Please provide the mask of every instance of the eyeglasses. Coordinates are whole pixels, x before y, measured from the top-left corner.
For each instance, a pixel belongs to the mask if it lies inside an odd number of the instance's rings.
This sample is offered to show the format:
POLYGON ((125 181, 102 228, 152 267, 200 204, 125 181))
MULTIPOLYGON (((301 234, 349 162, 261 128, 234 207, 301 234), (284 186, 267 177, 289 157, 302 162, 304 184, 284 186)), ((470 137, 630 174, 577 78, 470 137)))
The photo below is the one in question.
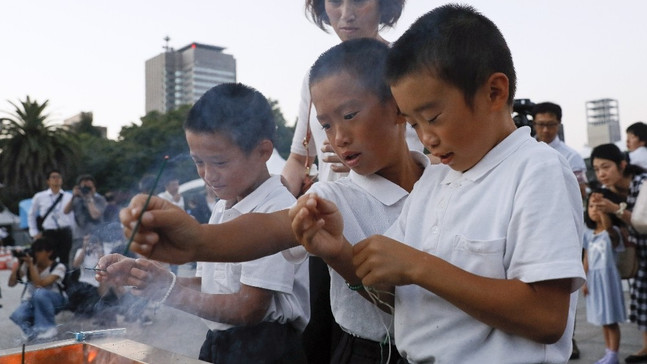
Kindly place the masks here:
POLYGON ((559 123, 554 122, 552 123, 533 123, 533 126, 538 129, 539 128, 544 128, 551 129, 557 127, 558 124, 559 126, 559 123))

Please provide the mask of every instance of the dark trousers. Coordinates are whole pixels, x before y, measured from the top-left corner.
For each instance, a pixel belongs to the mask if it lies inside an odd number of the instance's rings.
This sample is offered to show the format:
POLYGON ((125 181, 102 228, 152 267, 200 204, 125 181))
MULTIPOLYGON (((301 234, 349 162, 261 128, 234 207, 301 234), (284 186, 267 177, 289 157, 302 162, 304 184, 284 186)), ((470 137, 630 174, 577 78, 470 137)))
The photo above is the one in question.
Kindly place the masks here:
POLYGON ((265 364, 278 363, 303 364, 307 363, 303 350, 300 333, 289 324, 281 324, 274 322, 263 322, 257 325, 236 327, 222 331, 209 330, 200 351, 199 359, 216 364, 261 363, 265 364))
POLYGON ((67 228, 44 230, 42 235, 51 239, 55 242, 55 252, 61 263, 63 263, 66 267, 70 268, 69 262, 70 250, 72 246, 72 231, 69 227, 67 228))
POLYGON ((353 336, 343 331, 338 345, 331 359, 331 363, 368 364, 394 364, 403 363, 402 359, 394 345, 385 344, 353 336))
POLYGON ((321 258, 312 256, 308 258, 309 270, 310 296, 311 318, 302 335, 304 348, 309 364, 326 364, 331 363, 331 355, 335 350, 339 341, 342 331, 332 315, 330 303, 330 276, 327 265, 321 258))

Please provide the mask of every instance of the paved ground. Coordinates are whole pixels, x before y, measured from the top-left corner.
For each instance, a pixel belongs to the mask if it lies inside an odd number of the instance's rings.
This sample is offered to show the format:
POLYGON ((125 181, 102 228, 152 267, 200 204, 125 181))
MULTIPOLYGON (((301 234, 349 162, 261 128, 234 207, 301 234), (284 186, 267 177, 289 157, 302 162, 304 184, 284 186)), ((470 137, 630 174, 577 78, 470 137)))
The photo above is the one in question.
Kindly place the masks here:
MULTIPOLYGON (((197 317, 172 308, 161 306, 152 318, 152 324, 145 326, 139 321, 133 322, 125 322, 123 316, 118 317, 117 324, 109 327, 95 325, 92 319, 77 319, 70 311, 63 311, 57 315, 57 322, 59 326, 59 334, 54 340, 74 339, 74 332, 95 330, 111 328, 126 328, 126 338, 166 350, 175 352, 193 358, 197 358, 200 347, 204 339, 207 329, 203 322, 197 317)), ((0 302, 3 306, 0 310, 0 350, 19 347, 22 345, 21 330, 8 318, 19 303, 23 285, 8 288, 7 283, 10 274, 10 270, 0 270, 0 286, 2 294, 0 302)), ((183 276, 192 272, 181 266, 178 275, 183 276)), ((34 340, 33 344, 42 343, 34 340)))
MULTIPOLYGON (((116 326, 109 327, 125 327, 127 331, 126 338, 191 357, 196 358, 207 329, 202 321, 195 316, 167 307, 161 307, 153 318, 153 323, 149 326, 143 326, 138 322, 125 322, 121 316, 116 326)), ((7 288, 7 282, 9 274, 9 270, 0 270, 0 286, 2 294, 0 301, 3 306, 0 310, 0 350, 18 347, 22 345, 20 329, 7 318, 18 304, 22 287, 7 288)), ((604 355, 604 341, 601 328, 592 325, 586 322, 584 299, 580 297, 578 308, 575 337, 582 354, 580 359, 570 361, 574 363, 593 363, 604 355)), ((72 332, 95 330, 108 328, 94 326, 91 320, 83 320, 75 319, 74 315, 69 312, 62 312, 57 317, 57 321, 60 325, 57 340, 69 339, 73 338, 72 332)), ((621 324, 622 339, 620 353, 621 362, 628 355, 638 350, 642 343, 640 333, 632 323, 621 324)), ((180 267, 179 275, 187 275, 192 273, 186 268, 180 267)))

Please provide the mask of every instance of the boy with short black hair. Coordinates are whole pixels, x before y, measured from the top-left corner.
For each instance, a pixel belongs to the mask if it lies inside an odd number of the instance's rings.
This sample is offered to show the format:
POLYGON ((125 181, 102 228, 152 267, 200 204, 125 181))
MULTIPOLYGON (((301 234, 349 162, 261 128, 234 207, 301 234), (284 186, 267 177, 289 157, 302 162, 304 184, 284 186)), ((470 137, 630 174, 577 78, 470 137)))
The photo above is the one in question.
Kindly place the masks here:
MULTIPOLYGON (((155 262, 143 259, 133 259, 113 254, 110 258, 119 262, 125 274, 120 283, 135 286, 151 299, 202 317, 210 329, 200 351, 199 359, 217 363, 276 362, 306 363, 300 336, 309 319, 309 302, 307 264, 290 264, 279 254, 241 263, 214 263, 198 262, 195 278, 180 278, 155 262)), ((280 176, 270 176, 266 163, 272 154, 275 123, 270 105, 261 93, 245 85, 232 83, 219 85, 206 92, 189 112, 184 128, 191 155, 200 176, 219 198, 210 219, 210 224, 221 224, 240 215, 252 212, 270 212, 289 207, 296 200, 281 183, 280 176)), ((182 211, 181 216, 194 220, 182 211)))
MULTIPOLYGON (((385 236, 375 235, 352 247, 356 279, 349 281, 349 287, 375 286, 395 292, 395 341, 402 356, 409 362, 470 363, 512 363, 565 362, 569 359, 578 289, 585 279, 581 261, 582 209, 577 182, 565 160, 555 150, 533 140, 527 127, 517 129, 511 117, 515 86, 515 74, 510 52, 501 33, 491 21, 470 7, 446 4, 423 16, 394 44, 389 61, 389 78, 393 94, 402 113, 416 130, 425 147, 445 165, 428 167, 408 199, 399 218, 385 236)), ((320 199, 314 199, 295 212, 293 226, 302 243, 328 261, 334 261, 349 249, 337 227, 340 218, 331 204, 320 199)))

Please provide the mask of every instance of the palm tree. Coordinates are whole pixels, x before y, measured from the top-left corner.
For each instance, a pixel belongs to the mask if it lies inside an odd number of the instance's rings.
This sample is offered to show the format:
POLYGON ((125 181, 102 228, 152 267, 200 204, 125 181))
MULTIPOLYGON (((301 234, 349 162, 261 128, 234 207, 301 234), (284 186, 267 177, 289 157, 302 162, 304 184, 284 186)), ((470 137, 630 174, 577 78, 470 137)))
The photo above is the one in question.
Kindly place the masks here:
POLYGON ((26 96, 25 101, 20 101, 20 105, 9 102, 16 110, 11 113, 7 113, 10 117, 0 118, 2 129, 0 133, 0 180, 7 188, 12 197, 18 197, 23 198, 43 189, 47 172, 52 169, 60 169, 64 174, 75 160, 76 144, 73 137, 64 127, 51 125, 48 120, 48 115, 44 113, 49 100, 41 103, 26 96))

